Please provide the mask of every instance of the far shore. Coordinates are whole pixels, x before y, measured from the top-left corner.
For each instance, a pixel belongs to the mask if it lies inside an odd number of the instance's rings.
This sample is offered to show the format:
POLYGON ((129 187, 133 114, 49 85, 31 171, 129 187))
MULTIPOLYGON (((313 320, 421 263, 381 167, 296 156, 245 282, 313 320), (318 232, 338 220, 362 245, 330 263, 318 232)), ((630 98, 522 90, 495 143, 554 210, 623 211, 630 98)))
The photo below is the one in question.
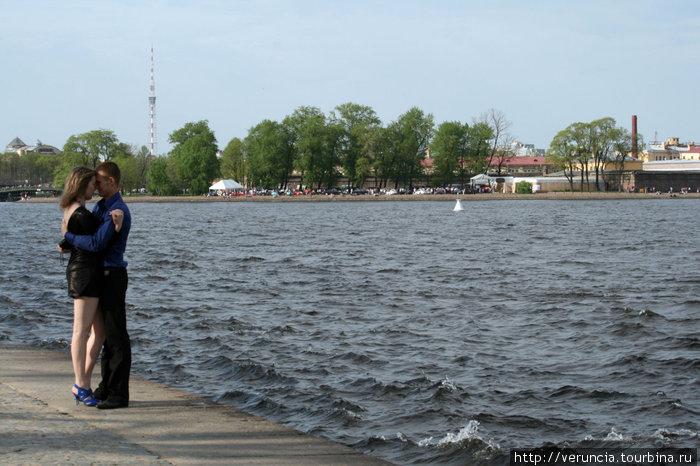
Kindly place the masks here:
MULTIPOLYGON (((175 203, 184 202, 188 203, 205 202, 307 202, 382 201, 453 201, 457 199, 464 201, 511 200, 593 200, 632 199, 658 199, 669 198, 680 199, 687 198, 700 199, 700 193, 679 194, 657 193, 582 192, 550 192, 533 194, 504 194, 500 193, 466 194, 380 195, 323 195, 267 196, 237 196, 233 197, 203 196, 152 196, 146 195, 124 196, 124 200, 128 203, 175 203)), ((18 202, 41 203, 58 203, 58 197, 52 198, 31 198, 18 202)))

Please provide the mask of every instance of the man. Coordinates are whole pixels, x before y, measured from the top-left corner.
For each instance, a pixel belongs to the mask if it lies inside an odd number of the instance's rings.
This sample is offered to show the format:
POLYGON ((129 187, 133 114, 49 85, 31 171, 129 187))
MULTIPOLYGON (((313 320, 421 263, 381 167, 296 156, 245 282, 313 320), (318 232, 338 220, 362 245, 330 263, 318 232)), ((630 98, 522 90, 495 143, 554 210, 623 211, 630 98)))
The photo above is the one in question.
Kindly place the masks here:
POLYGON ((106 161, 96 168, 96 188, 102 198, 93 209, 93 213, 102 223, 94 235, 77 235, 70 233, 65 233, 65 239, 76 247, 91 251, 104 251, 104 276, 99 301, 105 324, 105 339, 101 361, 102 379, 94 394, 100 401, 96 407, 100 409, 115 409, 129 406, 129 378, 131 362, 131 351, 129 335, 127 331, 125 298, 128 282, 127 263, 123 258, 131 225, 130 211, 119 193, 120 170, 114 162, 106 161), (121 209, 124 213, 123 223, 119 234, 113 234, 113 221, 109 212, 115 209, 121 209))

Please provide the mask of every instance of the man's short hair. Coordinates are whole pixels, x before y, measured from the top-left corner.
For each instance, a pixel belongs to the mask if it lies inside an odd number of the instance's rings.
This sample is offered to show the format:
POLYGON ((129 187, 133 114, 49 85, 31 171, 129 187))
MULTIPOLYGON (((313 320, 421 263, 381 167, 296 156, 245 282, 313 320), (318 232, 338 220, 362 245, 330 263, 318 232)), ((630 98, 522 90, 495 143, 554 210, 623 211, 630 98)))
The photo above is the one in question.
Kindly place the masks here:
POLYGON ((120 170, 117 164, 111 161, 105 161, 98 165, 95 170, 98 172, 102 172, 106 174, 110 177, 114 178, 116 186, 119 186, 120 180, 120 170))

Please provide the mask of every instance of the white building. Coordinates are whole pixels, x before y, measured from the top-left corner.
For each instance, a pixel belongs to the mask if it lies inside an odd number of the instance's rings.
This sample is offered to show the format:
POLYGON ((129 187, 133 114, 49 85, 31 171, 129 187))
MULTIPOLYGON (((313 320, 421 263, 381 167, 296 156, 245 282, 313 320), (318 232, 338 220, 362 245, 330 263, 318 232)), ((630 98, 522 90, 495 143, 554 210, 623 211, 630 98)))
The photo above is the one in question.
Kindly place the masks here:
POLYGON ((6 153, 16 152, 19 156, 29 153, 35 153, 55 155, 62 151, 54 146, 43 144, 39 139, 35 145, 26 145, 19 137, 15 137, 6 147, 6 153))
POLYGON ((534 144, 525 144, 517 141, 510 144, 509 151, 513 153, 517 157, 529 157, 536 156, 545 157, 545 149, 536 149, 534 144))

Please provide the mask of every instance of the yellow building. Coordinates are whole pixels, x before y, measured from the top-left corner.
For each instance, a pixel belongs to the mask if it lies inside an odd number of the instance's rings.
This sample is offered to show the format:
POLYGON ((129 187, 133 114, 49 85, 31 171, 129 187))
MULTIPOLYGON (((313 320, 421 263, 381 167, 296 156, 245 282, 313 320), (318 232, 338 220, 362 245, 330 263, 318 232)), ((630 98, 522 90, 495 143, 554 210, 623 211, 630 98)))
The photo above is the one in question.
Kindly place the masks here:
MULTIPOLYGON (((641 170, 643 166, 643 160, 627 156, 624 161, 624 164, 616 160, 606 162, 603 166, 603 171, 620 171, 618 170, 630 171, 641 170)), ((588 168, 589 172, 594 171, 595 167, 593 159, 588 161, 588 168)), ((574 165, 574 169, 579 171, 583 169, 582 164, 576 163, 574 165)))
POLYGON ((700 155, 700 148, 696 147, 693 142, 687 143, 679 143, 679 138, 670 138, 662 143, 649 144, 647 151, 640 155, 644 162, 651 162, 673 160, 697 160, 700 155))

